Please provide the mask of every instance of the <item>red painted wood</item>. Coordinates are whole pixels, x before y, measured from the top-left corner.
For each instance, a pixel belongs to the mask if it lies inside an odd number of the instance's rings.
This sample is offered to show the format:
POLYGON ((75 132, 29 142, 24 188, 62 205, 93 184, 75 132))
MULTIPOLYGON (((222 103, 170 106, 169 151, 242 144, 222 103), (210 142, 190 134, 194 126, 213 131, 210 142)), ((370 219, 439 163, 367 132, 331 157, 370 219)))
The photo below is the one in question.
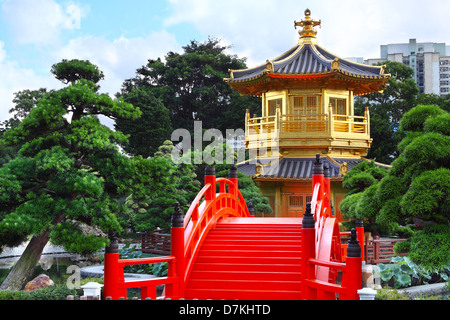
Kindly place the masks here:
POLYGON ((117 254, 105 253, 105 271, 114 277, 105 275, 105 292, 109 292, 115 300, 129 287, 141 286, 143 295, 156 298, 156 284, 166 284, 166 295, 171 298, 198 299, 262 300, 317 299, 335 299, 339 293, 339 299, 358 299, 357 291, 361 284, 361 257, 347 258, 347 264, 342 263, 341 249, 339 228, 336 219, 330 217, 329 196, 329 182, 321 176, 313 176, 313 186, 312 213, 315 219, 315 228, 302 228, 302 218, 255 218, 250 215, 246 204, 238 188, 237 178, 225 179, 206 175, 205 186, 197 196, 185 216, 183 226, 172 227, 172 256, 158 259, 169 262, 169 272, 168 277, 142 281, 123 282, 123 265, 128 264, 148 263, 149 259, 139 259, 133 262, 119 260, 117 254), (342 273, 342 285, 335 285, 334 279, 340 269, 342 273), (218 194, 215 185, 220 184, 218 194))
POLYGON ((239 218, 227 218, 226 220, 217 222, 216 228, 211 230, 205 239, 196 259, 189 279, 186 286, 185 295, 186 299, 292 299, 296 299, 300 297, 302 263, 301 258, 301 219, 292 220, 285 224, 277 219, 277 223, 273 224, 274 219, 265 219, 248 223, 239 218))

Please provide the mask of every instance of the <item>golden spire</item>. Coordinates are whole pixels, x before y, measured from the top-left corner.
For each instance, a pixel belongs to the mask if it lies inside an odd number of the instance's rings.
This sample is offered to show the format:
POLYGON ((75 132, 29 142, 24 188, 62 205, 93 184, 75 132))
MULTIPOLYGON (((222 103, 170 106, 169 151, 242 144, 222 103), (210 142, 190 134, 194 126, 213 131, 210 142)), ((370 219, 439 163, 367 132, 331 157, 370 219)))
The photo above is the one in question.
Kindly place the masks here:
POLYGON ((296 26, 303 27, 303 29, 299 31, 300 38, 315 38, 317 32, 313 27, 322 25, 321 24, 321 20, 317 21, 316 20, 312 20, 310 16, 312 12, 308 9, 306 9, 304 13, 305 15, 305 20, 301 20, 300 22, 294 21, 294 27, 296 28, 298 27, 296 26))

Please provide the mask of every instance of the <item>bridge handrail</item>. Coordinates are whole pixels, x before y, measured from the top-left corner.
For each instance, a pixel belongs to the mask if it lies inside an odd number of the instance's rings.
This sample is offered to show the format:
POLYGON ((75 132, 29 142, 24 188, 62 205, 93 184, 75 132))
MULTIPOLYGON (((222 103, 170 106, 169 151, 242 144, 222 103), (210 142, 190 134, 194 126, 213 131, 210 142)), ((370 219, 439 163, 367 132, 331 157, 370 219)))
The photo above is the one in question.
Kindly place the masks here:
MULTIPOLYGON (((328 173, 322 165, 320 155, 316 155, 316 159, 313 170, 313 194, 308 215, 308 229, 312 230, 312 223, 314 223, 314 232, 305 232, 303 241, 306 243, 313 240, 314 246, 308 248, 305 255, 305 264, 306 269, 304 281, 304 296, 308 299, 336 299, 336 294, 339 294, 339 300, 350 299, 358 299, 357 290, 361 284, 361 254, 358 258, 352 246, 352 256, 348 257, 343 257, 342 252, 339 228, 336 218, 332 217, 330 195, 330 179, 328 173), (340 270, 342 273, 342 284, 338 285, 334 283, 335 277, 340 270)), ((362 230, 358 230, 358 239, 360 234, 364 234, 363 227, 362 230)), ((351 238, 356 242, 356 232, 351 238)))
POLYGON ((169 263, 175 260, 175 256, 164 256, 162 257, 141 258, 131 259, 120 259, 118 263, 120 267, 123 267, 129 265, 138 265, 145 264, 158 263, 169 262, 169 263))
POLYGON ((196 256, 209 230, 214 227, 216 223, 219 219, 231 216, 242 217, 249 217, 250 215, 245 200, 238 188, 238 178, 217 178, 211 175, 205 178, 205 185, 193 201, 184 218, 184 226, 185 230, 184 237, 184 275, 178 275, 182 277, 180 285, 184 286, 190 274, 196 256), (219 184, 219 193, 216 192, 217 184, 219 184), (216 205, 220 202, 220 206, 216 205))
POLYGON ((147 297, 156 298, 156 285, 165 284, 165 295, 171 297, 182 297, 184 289, 196 256, 206 235, 219 219, 231 216, 242 217, 251 217, 244 198, 238 188, 237 167, 232 165, 229 179, 223 178, 216 178, 214 168, 208 168, 205 172, 205 181, 204 186, 194 199, 184 217, 181 212, 179 204, 176 204, 172 218, 171 239, 171 255, 162 257, 131 259, 119 259, 117 240, 114 244, 107 247, 105 254, 105 294, 115 300, 126 295, 126 288, 141 287, 141 297, 147 297), (124 266, 129 265, 134 265, 154 263, 168 262, 168 276, 149 279, 124 281, 124 266), (217 193, 217 183, 220 187, 217 193))
POLYGON ((112 242, 105 252, 104 260, 104 276, 105 298, 116 300, 122 297, 126 299, 128 287, 129 288, 141 287, 141 298, 146 298, 157 299, 156 286, 163 284, 166 286, 166 290, 172 293, 174 292, 178 292, 177 268, 176 266, 177 260, 175 256, 168 256, 147 258, 129 259, 119 259, 118 244, 117 239, 112 239, 112 242), (125 280, 124 267, 128 265, 137 265, 155 263, 162 263, 167 261, 168 265, 168 273, 166 277, 162 277, 146 279, 130 280, 125 280))
POLYGON ((311 258, 308 262, 316 266, 320 266, 334 268, 338 271, 340 270, 344 272, 346 271, 346 264, 344 263, 331 261, 327 261, 311 258))
MULTIPOLYGON (((206 195, 206 194, 214 192, 215 196, 211 198, 216 198, 218 194, 222 194, 226 193, 230 194, 231 191, 227 192, 225 186, 225 185, 229 185, 229 190, 232 189, 232 190, 236 187, 234 182, 228 179, 224 178, 218 178, 214 181, 219 184, 219 193, 216 193, 216 190, 212 190, 213 187, 211 183, 205 184, 204 186, 193 201, 184 218, 184 226, 186 228, 191 220, 197 221, 199 218, 199 212, 198 210, 203 201, 201 201, 206 195)), ((240 205, 245 205, 245 201, 240 191, 236 188, 239 201, 240 205)), ((213 199, 207 200, 204 201, 209 201, 213 199)), ((247 211, 247 217, 248 215, 248 209, 247 211)), ((213 186, 216 188, 216 185, 213 186)))

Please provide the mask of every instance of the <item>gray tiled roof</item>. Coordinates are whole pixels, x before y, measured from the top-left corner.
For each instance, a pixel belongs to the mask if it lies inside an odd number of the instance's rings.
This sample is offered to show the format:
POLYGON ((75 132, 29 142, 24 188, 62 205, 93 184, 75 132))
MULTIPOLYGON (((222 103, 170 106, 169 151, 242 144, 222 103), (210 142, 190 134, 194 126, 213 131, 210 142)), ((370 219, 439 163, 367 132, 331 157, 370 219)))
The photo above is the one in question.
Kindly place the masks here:
MULTIPOLYGON (((283 158, 280 160, 277 158, 270 158, 257 162, 263 165, 263 174, 260 175, 261 178, 274 179, 288 179, 303 180, 312 179, 312 171, 315 158, 283 158), (264 166, 264 164, 274 163, 271 167, 270 165, 264 166)), ((334 158, 331 160, 327 157, 321 157, 323 165, 328 165, 331 179, 338 180, 342 179, 342 174, 339 173, 340 165, 346 162, 349 171, 362 161, 367 161, 361 158, 357 159, 353 158, 334 158)), ((238 164, 238 170, 248 176, 254 176, 256 164, 255 161, 248 161, 244 163, 238 164)), ((389 166, 377 163, 375 164, 379 166, 385 168, 389 166)))
POLYGON ((321 56, 315 51, 311 45, 304 45, 300 50, 296 51, 293 55, 286 59, 279 61, 274 62, 274 73, 296 74, 317 73, 329 72, 331 69, 331 63, 334 58, 332 60, 328 60, 321 56))
MULTIPOLYGON (((274 165, 264 166, 263 164, 263 172, 260 177, 279 179, 312 179, 312 169, 315 158, 284 158, 277 162, 274 157, 274 165)), ((338 179, 342 176, 339 172, 339 166, 335 164, 326 157, 322 157, 322 164, 327 164, 330 170, 330 178, 334 179, 338 179)), ((252 160, 238 165, 238 170, 243 173, 249 176, 255 175, 255 170, 256 164, 252 160)), ((265 163, 270 163, 266 159, 265 163)))
MULTIPOLYGON (((388 75, 384 75, 381 66, 371 66, 355 63, 348 60, 342 59, 326 50, 317 44, 302 44, 294 47, 275 59, 270 61, 274 67, 271 73, 276 74, 304 75, 311 74, 322 74, 331 72, 331 66, 334 59, 338 58, 339 64, 339 72, 348 75, 365 78, 381 78, 388 77, 388 75)), ((266 64, 253 68, 238 70, 232 70, 232 78, 225 79, 230 82, 241 82, 256 79, 263 76, 267 73, 266 64)))

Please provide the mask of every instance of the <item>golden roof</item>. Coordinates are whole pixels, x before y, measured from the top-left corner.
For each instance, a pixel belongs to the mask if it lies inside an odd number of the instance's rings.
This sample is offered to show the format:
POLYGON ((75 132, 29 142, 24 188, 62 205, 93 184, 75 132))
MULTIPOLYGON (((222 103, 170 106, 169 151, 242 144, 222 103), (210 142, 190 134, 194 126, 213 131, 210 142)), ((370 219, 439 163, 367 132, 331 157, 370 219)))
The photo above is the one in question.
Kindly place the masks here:
POLYGON ((340 85, 353 88, 355 96, 376 92, 382 92, 390 75, 384 73, 385 66, 371 66, 344 59, 328 51, 318 44, 315 38, 317 32, 312 27, 320 26, 321 21, 311 20, 309 8, 305 11, 306 19, 294 23, 295 27, 304 27, 299 32, 300 38, 298 44, 273 60, 268 60, 263 64, 252 68, 237 70, 230 70, 230 77, 223 79, 243 95, 260 95, 267 90, 280 90, 288 86, 293 87, 306 86, 311 87, 336 86, 340 85))

